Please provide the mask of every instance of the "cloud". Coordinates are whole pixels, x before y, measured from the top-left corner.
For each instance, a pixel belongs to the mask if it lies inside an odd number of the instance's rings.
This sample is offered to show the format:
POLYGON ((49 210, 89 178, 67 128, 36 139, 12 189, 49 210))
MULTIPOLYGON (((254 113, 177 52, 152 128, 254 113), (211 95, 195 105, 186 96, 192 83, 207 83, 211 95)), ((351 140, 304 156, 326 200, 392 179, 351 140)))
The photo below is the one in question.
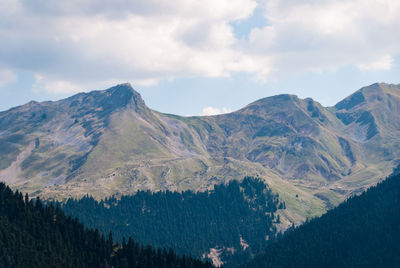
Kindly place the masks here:
POLYGON ((12 83, 17 81, 17 76, 12 71, 5 69, 0 69, 0 87, 10 83, 12 83))
POLYGON ((223 114, 232 112, 232 110, 228 108, 225 108, 225 107, 221 109, 209 106, 202 109, 201 115, 205 116, 209 116, 214 115, 223 114))
POLYGON ((101 81, 131 81, 140 84, 152 84, 161 79, 172 79, 178 77, 215 77, 228 76, 231 70, 232 62, 240 61, 241 54, 233 48, 235 39, 229 22, 250 16, 257 3, 253 0, 223 0, 217 1, 209 0, 201 1, 193 0, 163 1, 159 0, 145 1, 129 1, 119 0, 110 2, 93 0, 81 1, 62 1, 40 0, 34 4, 30 1, 22 0, 5 0, 0 8, 0 63, 16 70, 29 70, 42 77, 43 89, 60 88, 75 90, 72 85, 86 85, 95 84, 101 81), (53 87, 54 81, 61 81, 60 87, 53 87))
POLYGON ((375 61, 369 62, 365 64, 359 64, 358 67, 362 70, 389 70, 392 68, 394 61, 393 57, 389 55, 384 55, 383 57, 375 61))
POLYGON ((248 43, 243 44, 243 51, 251 51, 248 55, 259 65, 261 71, 265 65, 271 69, 266 74, 270 76, 280 76, 293 72, 314 71, 312 72, 333 71, 344 66, 353 65, 357 66, 362 70, 389 70, 392 66, 392 58, 400 54, 400 47, 396 45, 400 40, 400 35, 395 34, 400 27, 400 21, 397 15, 400 11, 400 2, 396 0, 375 1, 371 0, 307 0, 303 1, 285 0, 267 0, 265 4, 265 14, 270 25, 260 29, 256 28, 251 31, 248 43))
POLYGON ((57 1, 47 0, 1 0, 0 8, 0 64, 15 73, 20 70, 29 71, 42 78, 35 88, 51 92, 74 92, 79 89, 108 85, 110 81, 119 82, 131 81, 135 85, 155 85, 158 81, 184 77, 228 77, 238 72, 252 73, 257 80, 264 81, 281 78, 290 73, 309 71, 316 72, 333 71, 343 66, 353 65, 362 70, 386 70, 392 68, 394 58, 400 54, 400 35, 395 35, 400 27, 400 2, 396 0, 302 0, 260 0, 260 5, 268 25, 251 29, 248 38, 235 38, 232 22, 244 20, 252 15, 257 5, 256 0, 178 0, 174 1, 152 0, 146 1, 132 0, 84 0, 57 1))
POLYGON ((35 76, 35 82, 33 86, 33 90, 39 91, 43 90, 49 93, 56 93, 60 94, 69 93, 76 93, 82 91, 82 88, 78 85, 72 83, 68 81, 64 81, 60 80, 54 81, 46 79, 41 75, 37 74, 35 76))

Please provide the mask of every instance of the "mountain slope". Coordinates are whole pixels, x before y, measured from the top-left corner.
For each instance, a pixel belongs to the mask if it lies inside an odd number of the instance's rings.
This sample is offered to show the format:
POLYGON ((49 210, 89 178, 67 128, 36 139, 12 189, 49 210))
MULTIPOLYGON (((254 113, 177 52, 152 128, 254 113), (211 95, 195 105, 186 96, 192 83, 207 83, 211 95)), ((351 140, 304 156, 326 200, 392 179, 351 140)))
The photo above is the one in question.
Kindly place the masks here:
POLYGON ((183 117, 156 112, 148 108, 138 93, 127 83, 106 90, 79 94, 58 102, 31 103, 0 113, 0 178, 14 187, 47 198, 59 198, 80 197, 88 193, 98 198, 114 195, 129 195, 138 190, 210 190, 214 184, 250 176, 260 176, 286 201, 288 210, 286 217, 291 222, 299 223, 306 218, 322 214, 326 208, 336 205, 348 195, 366 188, 375 182, 396 164, 399 154, 397 149, 400 145, 398 108, 400 104, 400 87, 395 85, 375 84, 360 90, 334 107, 325 108, 311 99, 300 99, 292 95, 280 95, 259 100, 233 113, 206 117, 183 117))
POLYGON ((400 175, 394 175, 358 196, 353 197, 321 217, 313 220, 293 230, 288 232, 275 242, 269 245, 263 255, 258 257, 245 267, 397 267, 400 262, 400 180, 400 175))

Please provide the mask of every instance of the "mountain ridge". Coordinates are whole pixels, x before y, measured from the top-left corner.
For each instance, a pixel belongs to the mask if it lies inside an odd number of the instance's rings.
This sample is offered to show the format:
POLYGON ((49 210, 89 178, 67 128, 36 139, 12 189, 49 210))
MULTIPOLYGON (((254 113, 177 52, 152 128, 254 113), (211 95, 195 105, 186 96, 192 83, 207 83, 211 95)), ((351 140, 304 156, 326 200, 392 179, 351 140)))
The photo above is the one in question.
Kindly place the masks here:
POLYGON ((29 103, 0 113, 0 144, 3 149, 0 159, 0 178, 15 188, 46 198, 60 199, 83 196, 88 193, 98 198, 114 195, 129 195, 138 190, 208 190, 215 184, 250 176, 262 177, 288 203, 288 218, 290 222, 298 223, 309 217, 320 215, 328 208, 336 205, 349 195, 373 185, 392 168, 400 157, 397 152, 400 147, 400 120, 397 116, 400 106, 400 85, 376 84, 361 89, 332 107, 325 107, 310 98, 301 99, 294 95, 284 94, 260 99, 232 113, 210 116, 198 116, 186 117, 161 113, 148 108, 138 92, 126 83, 104 90, 78 94, 57 102, 29 103))

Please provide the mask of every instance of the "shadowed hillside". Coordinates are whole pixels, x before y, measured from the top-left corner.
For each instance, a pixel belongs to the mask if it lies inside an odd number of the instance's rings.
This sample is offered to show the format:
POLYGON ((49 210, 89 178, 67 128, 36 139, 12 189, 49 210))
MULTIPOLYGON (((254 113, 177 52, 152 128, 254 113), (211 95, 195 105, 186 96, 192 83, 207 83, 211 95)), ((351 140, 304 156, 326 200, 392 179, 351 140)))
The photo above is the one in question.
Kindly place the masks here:
POLYGON ((131 236, 142 243, 168 248, 172 248, 179 254, 186 253, 198 258, 212 258, 215 264, 220 263, 246 261, 253 255, 261 253, 268 239, 275 236, 279 231, 274 225, 280 223, 280 217, 277 211, 285 208, 285 204, 279 202, 278 196, 271 191, 260 179, 252 178, 245 178, 242 182, 232 181, 226 185, 216 185, 212 191, 198 192, 187 191, 180 193, 167 191, 154 193, 141 191, 132 196, 123 196, 120 200, 109 198, 99 202, 90 197, 85 197, 79 200, 70 199, 62 205, 63 211, 68 215, 79 218, 86 225, 106 233, 113 231, 113 237, 121 241, 123 237, 131 236), (212 252, 219 252, 214 257, 212 252))
POLYGON ((358 196, 353 197, 321 217, 313 220, 293 230, 289 231, 275 242, 266 247, 266 252, 245 267, 253 267, 398 267, 400 263, 400 175, 394 175, 358 196))
POLYGON ((4 184, 0 182, 0 267, 133 267, 179 267, 183 268, 212 267, 209 263, 202 262, 185 256, 177 257, 174 252, 160 249, 156 250, 150 246, 144 247, 135 242, 130 238, 127 243, 124 238, 122 245, 114 243, 111 234, 107 239, 96 229, 85 229, 83 225, 76 220, 66 216, 59 208, 51 205, 45 207, 40 200, 29 200, 27 194, 24 199, 20 192, 14 192, 4 184))

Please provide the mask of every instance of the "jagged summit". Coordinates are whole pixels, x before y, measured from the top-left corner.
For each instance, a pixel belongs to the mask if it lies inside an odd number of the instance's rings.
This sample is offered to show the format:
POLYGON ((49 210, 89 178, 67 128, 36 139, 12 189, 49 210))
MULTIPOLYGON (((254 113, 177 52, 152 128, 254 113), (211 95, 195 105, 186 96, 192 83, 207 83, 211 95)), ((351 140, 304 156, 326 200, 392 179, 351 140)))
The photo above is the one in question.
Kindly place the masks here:
POLYGON ((104 91, 108 97, 109 102, 108 103, 114 106, 119 106, 124 107, 129 105, 129 106, 133 108, 138 112, 142 111, 147 108, 146 107, 145 103, 141 96, 138 92, 134 90, 130 83, 123 83, 110 88, 104 91))
MULTIPOLYGON (((79 93, 67 99, 69 103, 70 107, 84 107, 89 110, 101 110, 102 113, 108 113, 120 109, 124 109, 126 108, 135 110, 138 113, 143 113, 147 108, 145 103, 140 94, 136 91, 133 88, 129 83, 123 83, 104 90, 92 91, 88 93, 79 93)), ((60 100, 59 103, 64 103, 64 100, 60 100)))
POLYGON ((140 94, 134 89, 130 83, 123 83, 111 87, 107 89, 101 91, 110 96, 115 94, 118 95, 123 95, 136 96, 140 98, 141 98, 140 94))

